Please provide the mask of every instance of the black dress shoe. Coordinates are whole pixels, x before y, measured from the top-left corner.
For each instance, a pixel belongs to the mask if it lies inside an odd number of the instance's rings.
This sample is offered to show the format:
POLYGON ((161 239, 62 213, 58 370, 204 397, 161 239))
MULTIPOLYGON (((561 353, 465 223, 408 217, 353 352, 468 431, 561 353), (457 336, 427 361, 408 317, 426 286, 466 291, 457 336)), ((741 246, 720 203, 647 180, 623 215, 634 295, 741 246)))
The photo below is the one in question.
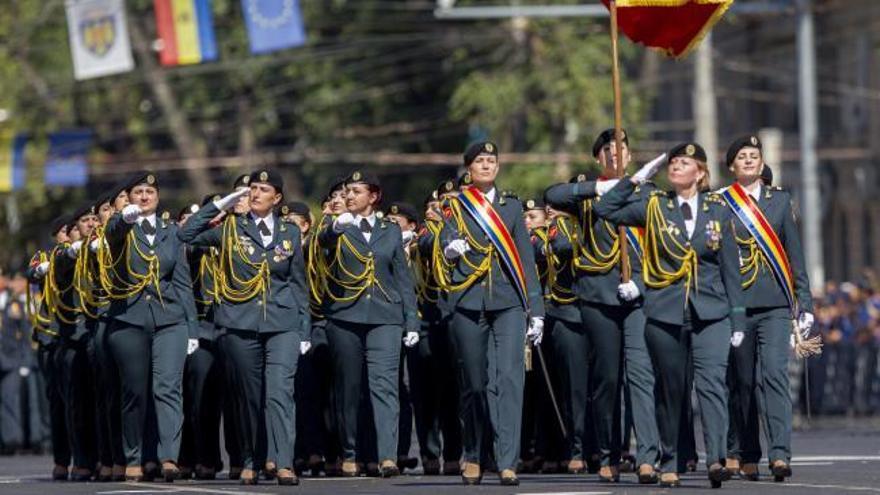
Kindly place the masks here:
POLYGON ((386 460, 382 462, 380 467, 381 477, 386 478, 395 477, 400 475, 400 470, 394 462, 390 460, 386 460))
POLYGON ((677 473, 661 473, 659 480, 659 485, 662 487, 667 488, 680 487, 681 483, 680 479, 677 473))
POLYGON ((290 486, 299 485, 299 479, 293 470, 283 468, 278 470, 276 476, 278 484, 285 486, 290 486))
POLYGON ((720 488, 723 482, 729 480, 731 477, 729 470, 719 463, 714 463, 709 467, 708 474, 708 479, 710 480, 711 486, 714 489, 720 488))
POLYGON ((86 482, 91 480, 93 475, 92 471, 86 468, 74 468, 70 474, 70 481, 79 482, 86 482))
POLYGON ((242 469, 239 478, 240 484, 245 485, 256 485, 258 476, 256 471, 252 469, 242 469))
POLYGON ((638 475, 638 484, 658 484, 658 477, 657 472, 652 465, 648 464, 644 464, 639 467, 637 475, 638 475))
POLYGON ((441 468, 439 459, 431 459, 423 458, 422 463, 424 475, 434 476, 440 474, 441 468))
POLYGON ((52 472, 52 479, 55 481, 67 481, 69 476, 68 468, 65 466, 55 465, 52 472))
POLYGON ((771 471, 774 477, 774 482, 784 482, 786 477, 787 478, 792 476, 792 470, 789 464, 784 461, 780 460, 775 460, 771 465, 771 471))
POLYGON ((143 480, 147 482, 151 482, 155 480, 159 476, 160 472, 158 464, 151 461, 144 464, 143 471, 143 480))

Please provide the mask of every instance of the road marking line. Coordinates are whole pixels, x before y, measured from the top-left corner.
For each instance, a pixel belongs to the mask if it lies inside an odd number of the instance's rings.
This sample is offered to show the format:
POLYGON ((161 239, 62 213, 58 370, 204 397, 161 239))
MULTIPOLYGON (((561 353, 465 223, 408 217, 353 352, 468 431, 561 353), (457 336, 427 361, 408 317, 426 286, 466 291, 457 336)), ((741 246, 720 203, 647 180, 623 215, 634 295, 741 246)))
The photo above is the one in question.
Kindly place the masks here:
POLYGON ((840 485, 811 484, 805 483, 793 483, 787 482, 783 483, 767 482, 759 482, 759 484, 771 485, 779 487, 804 488, 821 489, 826 490, 833 489, 837 490, 854 491, 880 493, 880 488, 868 487, 860 486, 840 485))
POLYGON ((815 455, 811 456, 796 456, 792 458, 792 462, 805 461, 876 461, 880 461, 880 455, 866 455, 862 456, 852 455, 834 455, 830 456, 820 455, 815 455))
POLYGON ((793 467, 802 466, 821 466, 834 465, 834 462, 820 462, 800 461, 794 461, 789 464, 793 467))
POLYGON ((548 492, 540 493, 530 492, 518 493, 515 495, 612 495, 612 492, 594 492, 548 492))
POLYGON ((156 490, 160 490, 164 493, 176 493, 180 492, 195 493, 223 494, 238 495, 271 495, 273 492, 249 492, 226 488, 212 488, 190 487, 177 484, 172 487, 166 485, 140 482, 130 482, 124 484, 127 486, 152 488, 156 490))

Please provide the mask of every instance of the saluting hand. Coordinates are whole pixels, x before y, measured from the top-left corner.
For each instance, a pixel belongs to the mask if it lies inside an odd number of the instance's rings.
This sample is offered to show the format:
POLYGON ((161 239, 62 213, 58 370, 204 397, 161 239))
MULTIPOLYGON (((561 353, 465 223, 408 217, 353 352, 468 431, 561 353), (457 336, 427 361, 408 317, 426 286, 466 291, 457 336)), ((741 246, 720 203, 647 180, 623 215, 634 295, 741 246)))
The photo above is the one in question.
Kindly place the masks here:
POLYGON ((75 259, 78 257, 80 250, 82 246, 82 241, 78 240, 71 243, 67 250, 67 254, 70 258, 75 259))
POLYGON ((122 212, 121 212, 123 220, 128 224, 134 224, 138 219, 142 212, 141 208, 137 205, 131 204, 123 208, 122 212))
POLYGON ((636 184, 641 184, 645 182, 655 175, 666 161, 667 154, 665 152, 651 161, 644 165, 632 176, 631 181, 636 184))
POLYGON ((337 217, 334 221, 333 225, 333 229, 335 232, 340 233, 344 227, 349 225, 353 225, 355 221, 354 215, 349 212, 344 212, 337 217))
POLYGON ((598 181, 596 184, 596 192, 599 196, 603 195, 609 191, 615 186, 616 186, 620 179, 610 179, 608 180, 598 181))
POLYGON ((249 188, 244 187, 240 187, 235 191, 227 195, 220 199, 213 202, 214 205, 219 209, 225 211, 230 210, 235 207, 238 202, 240 198, 249 193, 249 188))

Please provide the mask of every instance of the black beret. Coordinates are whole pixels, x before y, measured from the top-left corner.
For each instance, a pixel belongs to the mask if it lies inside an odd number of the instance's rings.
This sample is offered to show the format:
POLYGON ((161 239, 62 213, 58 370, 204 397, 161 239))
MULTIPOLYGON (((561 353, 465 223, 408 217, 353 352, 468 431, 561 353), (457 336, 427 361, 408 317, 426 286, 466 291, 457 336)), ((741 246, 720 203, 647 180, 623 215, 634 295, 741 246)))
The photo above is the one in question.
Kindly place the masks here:
POLYGON ((129 192, 137 186, 144 184, 158 189, 159 187, 157 177, 154 173, 147 171, 141 171, 133 174, 132 176, 126 184, 124 190, 129 192))
POLYGON ((79 206, 73 213, 71 219, 71 223, 75 223, 81 218, 88 215, 95 215, 97 210, 93 202, 87 202, 79 206))
MULTIPOLYGON (((597 158, 602 148, 606 145, 615 141, 615 128, 611 128, 603 131, 598 135, 592 147, 592 157, 597 158)), ((625 130, 621 129, 623 143, 629 145, 628 136, 625 130)))
POLYGON ((543 199, 527 199, 523 204, 525 210, 543 210, 545 206, 543 199))
POLYGON ((236 178, 233 184, 233 189, 237 189, 240 187, 248 187, 250 183, 251 179, 251 174, 242 174, 236 178))
POLYGON ((263 169, 251 173, 249 177, 249 184, 260 183, 270 184, 276 191, 278 193, 283 195, 283 180, 280 174, 274 170, 263 169))
POLYGON ((762 151, 762 144, 759 138, 754 135, 738 137, 729 147, 726 156, 726 165, 729 166, 733 163, 737 155, 742 148, 749 147, 753 147, 762 151))
POLYGON ((400 202, 395 202, 391 204, 386 212, 386 215, 400 215, 412 222, 418 222, 419 220, 418 213, 415 207, 408 203, 400 202))
POLYGON ((310 209, 307 204, 297 201, 293 201, 281 206, 279 211, 282 216, 285 216, 289 214, 293 214, 308 218, 310 217, 310 209))
POLYGON ((439 200, 438 191, 434 189, 431 193, 426 196, 423 202, 423 205, 426 206, 430 203, 439 200))
POLYGON ((372 174, 367 174, 357 170, 353 172, 345 179, 344 183, 346 186, 352 184, 360 183, 377 188, 381 188, 381 184, 376 176, 372 174))
POLYGON ((669 161, 676 157, 685 156, 690 157, 703 162, 707 161, 706 152, 698 143, 686 142, 677 145, 670 150, 668 158, 669 161))
POLYGON ((498 148, 494 143, 486 141, 478 141, 468 146, 465 151, 463 157, 464 166, 467 167, 473 162, 475 158, 481 154, 489 154, 498 157, 498 148))
POLYGON ((208 195, 204 196, 200 204, 203 207, 207 205, 209 203, 222 199, 223 195, 219 193, 213 193, 208 195))
POLYGON ((62 214, 57 217, 51 221, 50 226, 50 232, 53 237, 63 228, 69 224, 70 220, 70 216, 67 214, 62 214))
POLYGON ((458 186, 458 181, 457 177, 452 179, 447 179, 440 183, 435 191, 437 199, 442 196, 442 195, 457 192, 458 186))
POLYGON ((177 220, 180 221, 184 215, 189 214, 194 214, 198 212, 201 207, 197 204, 193 203, 182 208, 179 212, 177 216, 177 220))
POLYGON ((760 177, 762 182, 765 186, 769 187, 773 185, 773 173, 771 167, 765 163, 762 170, 760 177))
POLYGON ((468 186, 473 184, 473 182, 470 173, 467 172, 459 176, 457 183, 458 187, 460 188, 464 186, 468 186))

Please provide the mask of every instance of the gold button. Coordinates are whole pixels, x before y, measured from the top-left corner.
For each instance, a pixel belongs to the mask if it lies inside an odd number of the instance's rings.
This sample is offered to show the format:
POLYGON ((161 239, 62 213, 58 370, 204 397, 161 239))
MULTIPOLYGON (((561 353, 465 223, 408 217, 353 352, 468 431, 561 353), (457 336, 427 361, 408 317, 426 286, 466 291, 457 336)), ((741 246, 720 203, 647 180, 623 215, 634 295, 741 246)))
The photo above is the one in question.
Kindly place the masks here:
POLYGON ((156 253, 155 252, 154 250, 150 250, 149 253, 150 254, 152 255, 156 253))
POLYGON ((152 299, 151 295, 147 294, 149 295, 146 295, 145 299, 148 301, 150 301, 152 299))
POLYGON ((374 253, 371 251, 369 253, 368 251, 368 256, 372 257, 374 253))

